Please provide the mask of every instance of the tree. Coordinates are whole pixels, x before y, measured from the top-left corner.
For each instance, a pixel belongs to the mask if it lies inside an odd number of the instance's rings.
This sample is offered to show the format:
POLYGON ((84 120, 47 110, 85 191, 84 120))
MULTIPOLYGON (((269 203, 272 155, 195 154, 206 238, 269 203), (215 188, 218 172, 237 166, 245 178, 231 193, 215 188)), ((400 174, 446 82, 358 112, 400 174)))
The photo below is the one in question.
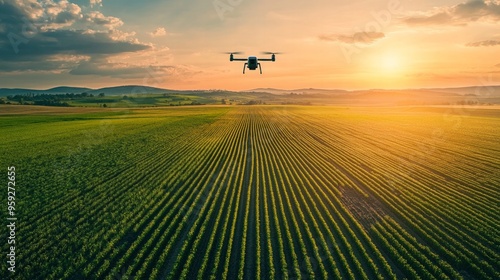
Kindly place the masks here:
POLYGON ((105 93, 101 92, 101 94, 100 92, 98 96, 100 97, 104 97, 105 95, 105 93))
POLYGON ((107 106, 107 104, 104 103, 103 106, 105 109, 107 106))

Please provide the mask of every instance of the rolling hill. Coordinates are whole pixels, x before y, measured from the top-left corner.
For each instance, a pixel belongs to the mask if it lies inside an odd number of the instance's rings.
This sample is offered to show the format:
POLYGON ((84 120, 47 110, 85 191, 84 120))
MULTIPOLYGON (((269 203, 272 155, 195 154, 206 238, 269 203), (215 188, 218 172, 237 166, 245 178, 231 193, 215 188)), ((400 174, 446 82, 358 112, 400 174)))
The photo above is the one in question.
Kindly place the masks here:
POLYGON ((500 86, 449 88, 413 89, 393 90, 376 89, 351 91, 335 89, 321 89, 309 88, 288 90, 272 88, 258 88, 242 91, 214 90, 176 90, 136 85, 125 85, 123 86, 108 87, 96 89, 81 87, 60 86, 44 90, 36 89, 8 88, 0 88, 0 97, 4 98, 15 95, 34 94, 64 94, 69 93, 80 94, 85 92, 96 96, 102 93, 106 96, 118 99, 129 96, 142 99, 147 98, 152 100, 140 104, 146 106, 162 106, 166 103, 158 101, 160 97, 178 96, 182 99, 201 100, 203 104, 212 104, 223 103, 222 99, 234 104, 335 104, 358 105, 380 105, 384 106, 403 105, 419 105, 480 104, 500 104, 500 86))

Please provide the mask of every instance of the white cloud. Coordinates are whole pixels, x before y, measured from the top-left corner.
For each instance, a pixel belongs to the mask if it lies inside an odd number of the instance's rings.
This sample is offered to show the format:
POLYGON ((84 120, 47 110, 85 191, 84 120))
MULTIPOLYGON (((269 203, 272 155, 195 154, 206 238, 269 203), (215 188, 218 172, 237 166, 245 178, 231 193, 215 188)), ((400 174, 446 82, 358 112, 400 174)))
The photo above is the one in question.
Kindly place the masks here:
MULTIPOLYGON (((38 19, 43 17, 44 15, 44 8, 43 8, 41 3, 35 0, 18 0, 16 1, 9 1, 12 2, 16 2, 11 5, 17 6, 20 10, 21 10, 25 11, 28 18, 32 20, 38 19)), ((53 1, 48 1, 49 3, 53 1)))
POLYGON ((65 0, 59 1, 47 0, 39 1, 26 0, 4 1, 0 0, 0 20, 1 24, 0 33, 0 72, 25 71, 55 71, 71 69, 83 60, 106 61, 102 59, 115 55, 126 53, 139 53, 153 48, 150 44, 143 44, 136 38, 134 32, 124 32, 116 29, 124 23, 118 17, 106 16, 99 12, 93 11, 85 14, 79 6, 65 0), (21 36, 27 36, 17 45, 12 45, 7 35, 12 33, 21 36))
POLYGON ((156 37, 165 36, 167 35, 167 33, 166 29, 162 27, 157 27, 159 28, 156 28, 153 32, 149 33, 152 37, 156 37))
MULTIPOLYGON (((0 72, 5 73, 16 72, 41 72, 62 73, 84 76, 89 75, 120 78, 145 78, 153 72, 156 76, 176 80, 194 76, 200 71, 189 66, 165 65, 173 61, 173 55, 167 47, 158 48, 153 45, 140 42, 133 31, 122 31, 119 27, 125 24, 120 18, 106 15, 99 11, 81 7, 66 0, 57 1, 53 0, 14 0, 8 1, 0 0, 0 57, 0 72), (22 34, 27 18, 31 27, 28 31, 35 34, 18 45, 18 55, 13 55, 13 50, 7 35, 11 32, 22 34)), ((154 37, 170 35, 165 28, 159 27, 149 34, 154 37)), ((90 1, 92 6, 101 5, 102 1, 90 1)))
POLYGON ((126 41, 134 43, 139 43, 139 40, 133 36, 137 35, 136 34, 136 32, 124 32, 117 29, 111 29, 113 30, 109 30, 108 33, 109 37, 117 41, 126 41))
POLYGON ((51 1, 47 1, 44 5, 45 14, 44 15, 45 23, 42 28, 46 30, 49 29, 57 29, 63 27, 67 27, 73 25, 77 21, 83 18, 82 12, 81 8, 77 5, 66 1, 55 2, 51 1))
POLYGON ((91 7, 98 6, 102 6, 102 0, 90 0, 90 5, 91 7))
POLYGON ((87 21, 99 25, 103 26, 111 30, 123 25, 123 21, 120 19, 116 17, 103 15, 101 12, 95 11, 90 11, 86 16, 87 21))

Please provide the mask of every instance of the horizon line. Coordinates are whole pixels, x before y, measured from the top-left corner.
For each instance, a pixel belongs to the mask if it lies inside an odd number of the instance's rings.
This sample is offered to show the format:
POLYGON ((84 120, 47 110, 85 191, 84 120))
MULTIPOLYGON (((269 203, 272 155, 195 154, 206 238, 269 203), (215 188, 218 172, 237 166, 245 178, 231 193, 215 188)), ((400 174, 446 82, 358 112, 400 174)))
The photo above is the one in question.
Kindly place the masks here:
POLYGON ((478 88, 491 87, 500 87, 500 84, 486 85, 453 86, 441 87, 436 87, 428 86, 430 87, 400 88, 372 88, 354 89, 332 88, 317 88, 313 87, 305 88, 296 88, 292 89, 264 87, 259 88, 239 90, 223 89, 179 89, 158 87, 145 85, 127 84, 120 85, 106 86, 97 88, 93 88, 82 86, 75 86, 63 85, 55 86, 48 88, 34 88, 12 87, 4 87, 0 88, 0 90, 28 90, 47 91, 52 90, 58 88, 86 88, 90 90, 96 90, 112 88, 123 87, 144 87, 158 89, 162 90, 179 91, 222 91, 245 92, 250 92, 258 90, 274 90, 287 91, 310 90, 338 91, 345 91, 349 92, 360 91, 387 90, 385 91, 395 90, 399 91, 406 90, 425 90, 448 89, 478 88))

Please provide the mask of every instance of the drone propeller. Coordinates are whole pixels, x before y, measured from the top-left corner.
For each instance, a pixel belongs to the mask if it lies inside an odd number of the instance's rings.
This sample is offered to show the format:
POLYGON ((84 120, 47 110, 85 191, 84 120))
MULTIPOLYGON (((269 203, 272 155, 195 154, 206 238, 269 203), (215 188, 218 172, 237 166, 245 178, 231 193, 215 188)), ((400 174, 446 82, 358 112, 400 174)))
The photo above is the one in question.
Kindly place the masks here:
POLYGON ((261 52, 261 54, 267 55, 280 54, 284 54, 281 52, 261 52))
POLYGON ((237 52, 222 52, 225 54, 232 54, 236 55, 243 54, 243 52, 239 51, 235 51, 237 52))

